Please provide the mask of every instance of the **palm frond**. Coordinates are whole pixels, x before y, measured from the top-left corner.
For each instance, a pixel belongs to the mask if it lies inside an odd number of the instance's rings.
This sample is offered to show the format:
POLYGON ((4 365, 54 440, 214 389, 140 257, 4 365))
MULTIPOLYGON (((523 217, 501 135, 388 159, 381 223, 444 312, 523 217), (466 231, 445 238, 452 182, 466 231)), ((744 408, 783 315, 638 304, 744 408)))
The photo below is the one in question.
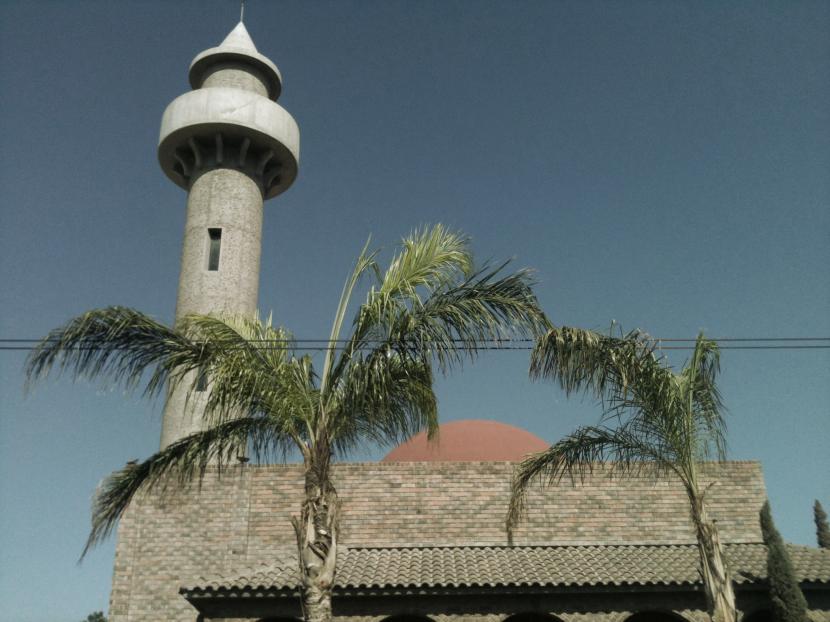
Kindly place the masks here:
POLYGON ((294 445, 291 436, 282 426, 280 422, 261 417, 255 418, 248 417, 231 420, 204 431, 186 437, 170 445, 141 463, 131 463, 107 477, 96 492, 93 502, 91 531, 82 554, 82 559, 90 549, 109 535, 137 493, 174 484, 182 486, 194 480, 202 480, 209 465, 214 465, 218 468, 233 462, 240 447, 249 446, 255 457, 266 458, 277 452, 285 453, 294 445))
POLYGON ((429 365, 420 360, 406 358, 391 350, 384 352, 376 350, 366 356, 360 355, 352 360, 347 372, 342 379, 336 404, 338 415, 334 420, 331 431, 337 453, 344 454, 360 442, 368 441, 383 445, 400 442, 420 431, 426 429, 430 438, 435 434, 438 424, 437 401, 432 388, 432 371, 429 365))
POLYGON ((645 466, 671 470, 679 477, 690 494, 697 494, 697 462, 710 454, 713 447, 719 459, 724 456, 725 430, 721 399, 717 389, 718 355, 717 345, 699 335, 691 361, 678 373, 674 373, 657 353, 657 342, 638 330, 619 337, 579 329, 564 327, 551 329, 538 340, 531 357, 531 377, 553 379, 567 393, 583 391, 600 399, 603 406, 602 428, 582 428, 545 452, 523 463, 517 472, 508 520, 517 521, 521 513, 524 491, 530 479, 540 473, 554 479, 577 468, 581 472, 594 461, 618 460, 617 469, 629 470, 641 459, 645 466))
POLYGON ((437 405, 432 389, 432 363, 445 372, 466 358, 474 357, 480 347, 509 336, 538 334, 549 325, 531 289, 532 279, 528 270, 502 276, 504 265, 475 272, 465 237, 451 232, 439 225, 415 233, 404 241, 402 250, 393 258, 377 289, 372 288, 356 314, 352 335, 328 378, 330 389, 325 398, 325 411, 338 413, 338 421, 331 424, 338 451, 344 451, 359 439, 383 443, 399 441, 426 427, 431 436, 437 428, 437 405))
POLYGON ((413 357, 433 358, 442 372, 446 372, 466 358, 474 358, 482 346, 493 345, 506 338, 535 336, 549 325, 532 290, 532 280, 530 271, 523 270, 498 278, 505 264, 494 269, 486 269, 472 275, 460 284, 435 293, 419 307, 400 313, 388 329, 389 341, 387 346, 413 357))
POLYGON ((586 426, 578 429, 546 450, 529 456, 518 465, 513 476, 509 506, 506 523, 509 531, 517 525, 523 514, 527 490, 533 481, 537 479, 548 484, 557 482, 567 474, 573 482, 578 478, 582 480, 598 464, 612 463, 614 470, 623 473, 635 472, 645 468, 652 468, 657 472, 674 469, 671 456, 664 453, 665 448, 642 439, 640 431, 625 426, 615 429, 606 427, 586 426))
POLYGON ((403 297, 411 299, 417 298, 416 290, 423 286, 428 291, 433 291, 471 275, 473 271, 473 258, 468 246, 469 239, 448 229, 440 224, 431 227, 417 230, 402 241, 401 249, 395 256, 381 279, 377 299, 403 297))
POLYGON ((406 263, 400 258, 400 263, 412 264, 410 272, 403 276, 400 266, 381 289, 369 291, 366 302, 358 310, 354 325, 354 331, 331 376, 336 379, 344 373, 355 353, 368 347, 384 352, 391 350, 425 361, 434 359, 443 373, 477 353, 480 347, 508 337, 536 336, 549 326, 532 289, 533 281, 531 271, 523 270, 504 276, 500 276, 507 263, 494 268, 485 267, 475 273, 461 250, 463 238, 438 227, 410 240, 411 249, 398 257, 417 257, 406 263), (430 250, 419 255, 415 251, 416 242, 426 239, 430 250), (429 293, 423 300, 414 291, 417 285, 429 293), (436 250, 436 239, 447 245, 436 250), (427 266, 425 258, 434 259, 434 265, 427 266), (429 278, 434 280, 428 285, 424 280, 429 278))
POLYGON ((402 240, 401 247, 382 276, 378 272, 378 285, 370 289, 354 320, 353 331, 332 375, 336 378, 347 367, 352 356, 371 342, 383 341, 389 337, 389 328, 400 315, 413 307, 421 305, 421 297, 418 292, 421 287, 427 297, 436 290, 453 285, 465 279, 473 271, 473 262, 466 237, 448 230, 441 224, 418 230, 402 240))
POLYGON ((720 369, 719 350, 717 343, 706 339, 702 333, 698 335, 692 357, 682 373, 688 384, 690 409, 697 429, 696 437, 701 440, 698 459, 712 457, 713 453, 716 459, 723 460, 726 453, 726 424, 722 399, 716 383, 716 377, 720 369))
POLYGON ((329 346, 325 356, 320 388, 321 396, 325 396, 331 379, 331 372, 334 366, 336 349, 336 344, 339 339, 342 327, 353 291, 360 278, 368 271, 372 271, 379 278, 379 270, 375 261, 377 252, 368 252, 370 241, 369 238, 360 253, 352 271, 344 284, 338 304, 329 340, 329 346))
POLYGON ((628 389, 637 382, 637 377, 646 370, 653 370, 660 367, 660 360, 655 354, 656 342, 646 334, 639 331, 633 331, 621 337, 607 336, 593 331, 570 327, 552 327, 537 340, 531 355, 530 376, 535 379, 548 379, 556 381, 567 394, 584 390, 601 399, 607 399, 609 390, 625 395, 628 389))
MULTIPOLYGON (((299 439, 303 425, 316 405, 316 391, 314 387, 314 374, 310 358, 297 359, 293 352, 293 338, 285 329, 272 327, 270 320, 260 321, 258 317, 236 316, 217 317, 194 315, 184 319, 182 329, 210 353, 201 371, 208 375, 210 386, 204 406, 204 419, 210 425, 244 414, 265 414, 282 417, 286 422, 292 421, 299 439)), ((190 397, 197 388, 194 384, 189 390, 190 397)))
POLYGON ((205 348, 191 340, 181 332, 171 328, 138 311, 123 307, 114 306, 90 311, 71 320, 63 326, 53 330, 34 348, 26 363, 27 389, 55 368, 62 372, 72 369, 73 379, 108 376, 128 389, 134 389, 146 375, 145 395, 155 395, 161 392, 169 381, 178 379, 202 366, 206 357, 205 348))

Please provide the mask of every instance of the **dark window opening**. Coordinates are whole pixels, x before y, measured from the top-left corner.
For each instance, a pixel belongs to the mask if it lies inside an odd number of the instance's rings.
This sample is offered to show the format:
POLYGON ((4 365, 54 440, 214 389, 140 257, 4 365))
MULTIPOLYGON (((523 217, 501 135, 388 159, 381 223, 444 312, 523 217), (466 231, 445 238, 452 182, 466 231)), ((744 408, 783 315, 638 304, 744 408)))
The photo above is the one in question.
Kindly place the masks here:
POLYGON ((213 271, 218 271, 219 267, 221 244, 222 229, 218 228, 208 228, 209 240, 208 270, 213 271))
POLYGON ((627 618, 624 622, 686 622, 683 617, 673 612, 665 611, 644 611, 635 613, 627 618))
POLYGON ((554 617, 545 613, 525 612, 509 616, 503 622, 562 622, 559 618, 554 617))

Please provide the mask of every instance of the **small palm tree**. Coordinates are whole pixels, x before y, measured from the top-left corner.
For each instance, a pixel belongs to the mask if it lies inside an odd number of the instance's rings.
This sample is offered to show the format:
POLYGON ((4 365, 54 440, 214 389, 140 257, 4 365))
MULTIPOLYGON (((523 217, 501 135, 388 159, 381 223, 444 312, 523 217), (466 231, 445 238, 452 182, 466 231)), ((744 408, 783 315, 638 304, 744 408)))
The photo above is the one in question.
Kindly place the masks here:
POLYGON ((143 383, 145 394, 157 395, 167 387, 186 386, 190 396, 206 373, 209 383, 205 405, 206 429, 174 442, 143 462, 131 463, 108 477, 97 492, 93 507, 92 528, 85 551, 109 534, 137 492, 172 483, 182 484, 203 477, 208 466, 232 463, 241 447, 247 447, 257 459, 266 460, 295 448, 302 454, 305 473, 304 500, 294 523, 298 543, 306 618, 317 621, 331 620, 331 590, 335 577, 339 503, 331 477, 331 462, 364 442, 395 443, 426 427, 431 436, 437 429, 437 404, 433 389, 433 366, 445 373, 475 355, 482 344, 514 335, 540 335, 547 323, 535 300, 527 270, 499 277, 502 268, 475 270, 467 239, 439 225, 407 237, 384 273, 380 271, 375 255, 364 247, 342 291, 319 375, 310 356, 298 354, 289 332, 256 318, 191 316, 172 329, 135 310, 115 307, 91 311, 52 331, 33 352, 26 367, 30 383, 54 368, 73 370, 75 378, 103 376, 132 388, 143 383), (350 336, 341 338, 344 321, 358 281, 366 275, 375 279, 353 320, 350 336))
POLYGON ((701 560, 701 573, 709 607, 714 622, 732 622, 736 619, 735 600, 731 578, 724 561, 715 522, 707 516, 706 493, 699 478, 699 462, 713 455, 721 461, 725 456, 725 427, 720 396, 715 381, 719 366, 719 351, 715 342, 698 337, 690 360, 679 374, 672 372, 656 354, 656 341, 637 331, 616 337, 574 328, 551 328, 537 342, 531 357, 531 377, 555 380, 567 394, 582 390, 596 396, 602 401, 604 416, 600 425, 582 427, 542 452, 527 458, 518 466, 514 477, 507 526, 510 531, 521 518, 526 490, 536 477, 557 482, 563 475, 582 475, 597 463, 614 462, 613 468, 624 474, 644 469, 674 473, 681 481, 687 494, 701 560))

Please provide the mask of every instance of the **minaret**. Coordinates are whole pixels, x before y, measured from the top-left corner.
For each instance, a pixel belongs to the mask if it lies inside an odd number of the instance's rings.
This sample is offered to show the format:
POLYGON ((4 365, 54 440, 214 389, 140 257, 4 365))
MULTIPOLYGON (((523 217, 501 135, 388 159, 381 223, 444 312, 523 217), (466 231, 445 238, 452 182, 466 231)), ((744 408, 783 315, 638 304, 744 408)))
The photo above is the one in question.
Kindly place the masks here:
MULTIPOLYGON (((189 80, 193 90, 175 99, 166 109, 162 119, 158 151, 160 166, 172 181, 188 191, 187 210, 176 312, 177 323, 188 314, 234 313, 253 314, 257 309, 263 202, 285 191, 297 176, 299 149, 299 129, 291 115, 275 102, 281 91, 281 76, 276 66, 258 51, 241 21, 219 46, 197 54, 190 67, 189 80)), ((163 416, 161 448, 204 427, 202 416, 203 397, 197 395, 186 402, 186 388, 169 393, 163 416)))

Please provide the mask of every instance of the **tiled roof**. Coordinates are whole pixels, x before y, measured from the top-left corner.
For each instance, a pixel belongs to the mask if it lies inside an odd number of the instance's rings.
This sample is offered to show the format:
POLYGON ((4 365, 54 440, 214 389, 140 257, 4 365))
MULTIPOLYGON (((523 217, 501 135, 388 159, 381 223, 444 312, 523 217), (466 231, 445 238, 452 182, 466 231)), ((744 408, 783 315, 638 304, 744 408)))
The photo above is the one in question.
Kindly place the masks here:
MULTIPOLYGON (((340 551, 335 591, 362 589, 554 587, 689 585, 699 583, 697 546, 693 545, 599 545, 595 546, 568 546, 360 548, 345 548, 340 551)), ((229 595, 250 596, 297 589, 299 582, 296 558, 287 560, 224 578, 202 581, 191 587, 183 587, 180 591, 189 598, 229 595)), ((755 583, 766 576, 766 547, 761 544, 734 544, 726 546, 726 555, 737 584, 755 583)), ((830 551, 788 544, 789 552, 799 580, 805 582, 830 583, 830 551)))

